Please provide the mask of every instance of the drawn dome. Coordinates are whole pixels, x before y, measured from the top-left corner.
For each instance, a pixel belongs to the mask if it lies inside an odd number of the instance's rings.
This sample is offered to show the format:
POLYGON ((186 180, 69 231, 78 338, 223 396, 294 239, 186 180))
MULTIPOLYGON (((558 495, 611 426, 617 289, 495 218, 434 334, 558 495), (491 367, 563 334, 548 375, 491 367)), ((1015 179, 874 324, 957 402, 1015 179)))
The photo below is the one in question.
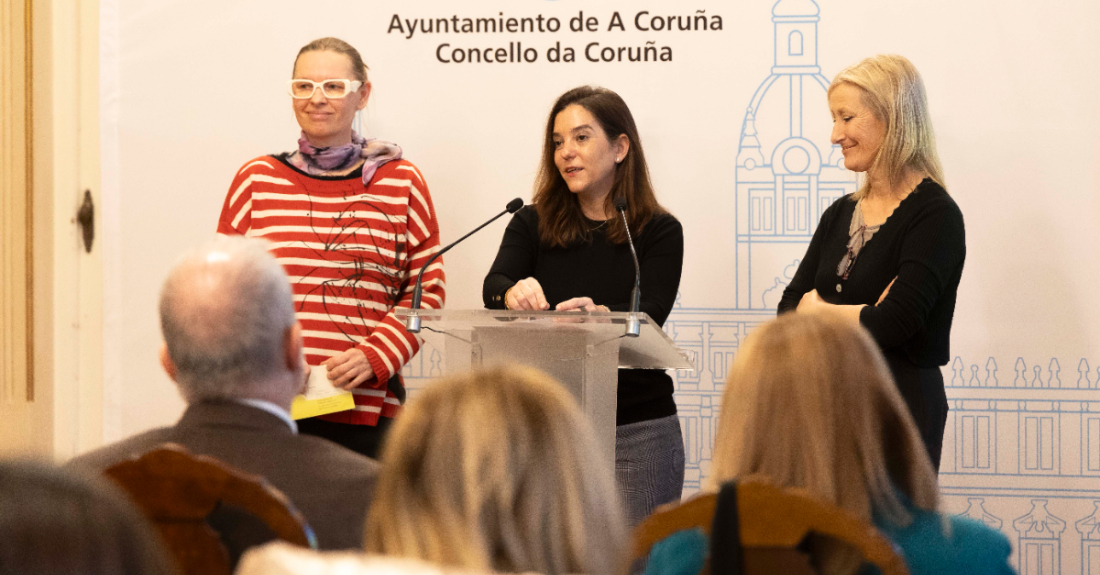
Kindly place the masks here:
MULTIPOLYGON (((783 75, 769 76, 750 105, 754 142, 765 158, 769 158, 787 139, 796 138, 812 143, 816 149, 806 152, 818 157, 821 163, 828 163, 832 146, 829 140, 832 127, 827 104, 826 87, 820 75, 783 75)), ((788 160, 795 160, 794 156, 787 156, 788 160)), ((742 140, 742 149, 748 142, 742 140)), ((803 173, 796 169, 794 173, 803 173)))
POLYGON ((779 0, 773 8, 772 12, 773 16, 817 16, 819 13, 819 8, 816 3, 811 0, 779 0))
POLYGON ((813 0, 780 0, 773 6, 775 64, 770 74, 758 88, 749 105, 739 144, 739 166, 750 167, 748 163, 759 164, 759 158, 780 160, 786 173, 806 174, 809 166, 833 165, 832 146, 829 140, 832 127, 827 105, 827 89, 829 82, 821 73, 817 60, 817 27, 819 8, 813 0), (791 138, 800 140, 796 150, 779 150, 791 138), (775 151, 784 151, 779 157, 772 158, 775 151))

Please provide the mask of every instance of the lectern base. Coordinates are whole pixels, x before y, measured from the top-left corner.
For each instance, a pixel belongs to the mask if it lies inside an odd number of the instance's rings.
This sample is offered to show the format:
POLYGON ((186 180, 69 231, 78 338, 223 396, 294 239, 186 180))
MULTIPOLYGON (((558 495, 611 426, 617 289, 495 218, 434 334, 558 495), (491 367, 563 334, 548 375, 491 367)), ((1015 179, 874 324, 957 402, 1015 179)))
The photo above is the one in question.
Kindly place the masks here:
POLYGON ((471 368, 510 363, 530 366, 549 374, 571 393, 589 418, 607 461, 614 461, 618 360, 621 327, 608 324, 600 330, 590 323, 575 327, 558 325, 550 327, 529 324, 530 328, 520 331, 509 325, 476 327, 458 337, 447 338, 445 373, 460 373, 471 368), (469 358, 469 362, 455 361, 461 358, 469 358))

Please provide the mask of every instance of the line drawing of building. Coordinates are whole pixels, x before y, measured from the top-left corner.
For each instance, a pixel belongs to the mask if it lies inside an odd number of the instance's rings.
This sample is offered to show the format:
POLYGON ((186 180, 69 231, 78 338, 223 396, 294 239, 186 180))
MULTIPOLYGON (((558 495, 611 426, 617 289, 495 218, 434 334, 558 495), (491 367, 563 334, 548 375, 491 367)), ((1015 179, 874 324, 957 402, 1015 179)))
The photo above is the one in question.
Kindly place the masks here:
MULTIPOLYGON (((831 122, 824 108, 828 80, 818 61, 820 8, 813 0, 778 0, 772 7, 774 60, 766 76, 748 101, 736 146, 735 269, 729 270, 736 290, 734 308, 693 307, 678 299, 664 329, 680 347, 696 353, 697 372, 675 372, 676 396, 686 449, 685 498, 699 490, 708 476, 725 377, 742 340, 757 326, 773 318, 781 293, 794 274, 824 209, 838 198, 856 190, 856 176, 843 168, 841 150, 829 142, 831 122)), ((1013 544, 1013 564, 1021 575, 1100 575, 1100 380, 1100 359, 989 357, 971 363, 958 354, 943 371, 950 410, 945 433, 940 478, 942 509, 980 521, 1003 532, 1013 544)), ((442 374, 442 354, 428 343, 402 371, 412 396, 431 378, 442 374)))
POLYGON ((1100 384, 1100 372, 1092 373, 1088 358, 1078 358, 1073 378, 1063 373, 1059 357, 1046 358, 1032 363, 1019 356, 1014 361, 998 362, 993 356, 969 365, 958 355, 949 365, 951 377, 945 377, 950 408, 939 480, 946 510, 968 509, 961 514, 976 517, 973 499, 979 499, 981 513, 1005 523, 999 527, 1012 542, 1020 574, 1071 574, 1100 575, 1100 506, 1100 397, 1095 390, 1100 384), (1001 373, 999 362, 1013 366, 1009 374, 1001 373), (1065 528, 1072 520, 1075 529, 1065 528))
MULTIPOLYGON (((676 374, 678 403, 688 464, 684 496, 700 489, 708 475, 725 376, 744 336, 773 316, 783 289, 792 278, 823 210, 838 198, 857 189, 854 174, 843 169, 843 155, 829 141, 829 118, 822 108, 806 107, 815 98, 823 104, 828 83, 816 58, 820 12, 813 0, 779 0, 773 7, 775 58, 771 72, 752 96, 744 118, 737 151, 735 269, 736 308, 692 308, 679 300, 664 328, 677 344, 696 353, 698 372, 676 374)), ((1038 361, 989 357, 970 365, 957 355, 944 371, 950 411, 945 433, 940 479, 943 510, 976 519, 1003 532, 1013 544, 1013 562, 1021 575, 1100 574, 1100 393, 1100 365, 1094 370, 1088 359, 1051 357, 1038 361)))
POLYGON ((784 287, 790 280, 823 211, 837 199, 856 190, 855 175, 844 169, 840 147, 830 143, 831 120, 824 112, 829 80, 822 74, 817 59, 818 6, 811 0, 782 0, 773 7, 775 54, 773 66, 750 100, 741 129, 736 162, 736 217, 735 266, 736 310, 775 309, 784 287), (776 261, 787 262, 777 270, 776 261))
POLYGON ((715 426, 725 376, 742 339, 757 325, 773 318, 782 292, 793 276, 824 210, 839 198, 856 190, 856 175, 843 168, 841 149, 830 142, 831 120, 826 112, 826 94, 829 83, 818 61, 818 27, 821 12, 814 0, 779 0, 772 9, 774 59, 768 73, 749 100, 740 131, 736 159, 734 278, 736 308, 731 309, 686 307, 679 300, 664 328, 682 348, 694 351, 699 361, 697 373, 677 373, 677 397, 687 452, 686 491, 698 491, 709 470, 715 426))

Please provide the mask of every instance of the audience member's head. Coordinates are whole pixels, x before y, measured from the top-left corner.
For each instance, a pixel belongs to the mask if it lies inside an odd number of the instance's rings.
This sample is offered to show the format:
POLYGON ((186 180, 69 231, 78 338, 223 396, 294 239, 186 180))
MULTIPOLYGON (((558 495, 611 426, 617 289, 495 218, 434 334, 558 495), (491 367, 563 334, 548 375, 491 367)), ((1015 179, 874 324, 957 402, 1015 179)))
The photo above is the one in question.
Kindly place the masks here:
POLYGON ((286 407, 301 387, 303 366, 300 329, 295 317, 290 284, 281 266, 267 251, 267 244, 261 240, 220 236, 187 255, 172 269, 162 289, 160 300, 160 316, 165 345, 162 351, 162 362, 188 402, 245 398, 264 399, 286 407))
POLYGON ((161 546, 153 528, 113 486, 95 479, 39 464, 20 462, 0 462, 0 575, 155 575, 175 573, 175 568, 161 546))
POLYGON ((718 483, 757 475, 776 485, 802 488, 819 499, 842 507, 869 521, 874 513, 897 524, 906 526, 911 518, 898 494, 904 494, 916 507, 932 510, 938 505, 935 474, 907 408, 873 339, 861 328, 826 314, 786 314, 753 330, 736 356, 724 394, 714 452, 711 482, 718 483))
POLYGON ((501 367, 438 380, 413 399, 394 425, 382 454, 382 471, 367 522, 367 551, 420 559, 446 566, 482 571, 535 572, 552 575, 567 573, 613 575, 623 566, 626 538, 624 521, 609 462, 604 461, 589 424, 570 395, 549 376, 528 368, 501 367))

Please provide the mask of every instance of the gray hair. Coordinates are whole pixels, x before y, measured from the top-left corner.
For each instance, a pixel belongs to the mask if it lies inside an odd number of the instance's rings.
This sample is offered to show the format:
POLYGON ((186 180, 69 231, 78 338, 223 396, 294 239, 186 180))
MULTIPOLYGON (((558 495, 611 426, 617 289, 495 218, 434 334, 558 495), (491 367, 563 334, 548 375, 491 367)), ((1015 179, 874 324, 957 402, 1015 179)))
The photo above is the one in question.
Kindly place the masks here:
POLYGON ((285 331, 296 323, 290 283, 280 264, 268 251, 268 243, 262 240, 220 236, 187 255, 172 269, 161 291, 159 308, 162 330, 169 357, 177 369, 176 380, 186 401, 250 397, 255 383, 277 372, 283 361, 285 331))

